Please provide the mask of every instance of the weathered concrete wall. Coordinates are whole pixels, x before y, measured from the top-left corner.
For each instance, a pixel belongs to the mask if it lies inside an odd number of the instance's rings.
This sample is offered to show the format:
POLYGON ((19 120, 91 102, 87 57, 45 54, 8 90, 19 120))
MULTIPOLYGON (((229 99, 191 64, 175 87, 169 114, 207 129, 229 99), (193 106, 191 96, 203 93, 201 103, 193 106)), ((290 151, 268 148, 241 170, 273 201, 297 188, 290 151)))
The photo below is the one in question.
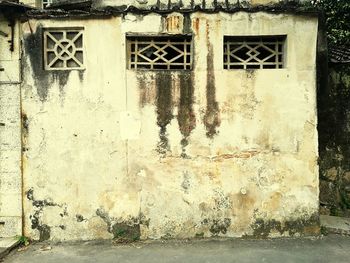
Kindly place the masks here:
POLYGON ((206 0, 202 1, 202 0, 197 1, 185 0, 172 0, 174 1, 163 0, 159 1, 155 0, 148 0, 144 1, 134 0, 126 0, 121 1, 109 0, 98 0, 93 2, 95 7, 99 8, 100 7, 110 6, 114 7, 129 6, 134 6, 138 8, 145 9, 150 9, 156 6, 160 7, 162 9, 167 9, 173 7, 171 6, 176 6, 180 7, 184 9, 190 9, 198 6, 204 9, 210 9, 215 7, 219 5, 223 7, 230 7, 228 8, 234 7, 238 5, 247 7, 251 6, 262 5, 268 5, 275 4, 280 2, 280 0, 247 0, 243 1, 235 0, 206 0))
POLYGON ((32 6, 34 7, 41 8, 42 6, 42 0, 21 0, 20 2, 26 5, 32 6))
POLYGON ((174 30, 164 26, 165 18, 159 15, 135 16, 131 14, 103 20, 32 20, 24 25, 24 80, 22 89, 24 125, 23 130, 24 149, 23 158, 25 222, 25 234, 33 238, 62 240, 108 238, 129 234, 129 238, 183 238, 199 236, 233 236, 254 235, 260 237, 318 232, 318 183, 316 113, 315 66, 317 18, 288 15, 273 15, 261 12, 253 14, 240 12, 235 14, 210 14, 195 13, 184 17, 184 26, 181 32, 193 34, 194 66, 193 71, 135 71, 126 69, 126 33, 170 33, 174 30), (286 68, 271 70, 223 70, 223 35, 287 35, 286 68), (83 26, 86 54, 86 69, 82 71, 44 71, 42 64, 42 27, 79 27, 83 26))
POLYGON ((15 23, 14 28, 14 36, 13 51, 10 50, 11 46, 12 32, 9 21, 0 14, 0 30, 8 36, 0 36, 2 43, 0 46, 0 111, 0 237, 8 237, 22 234, 22 188, 21 165, 21 153, 20 96, 20 58, 19 25, 15 23))
POLYGON ((320 194, 320 200, 322 209, 321 212, 327 214, 350 217, 350 102, 350 68, 349 64, 330 64, 329 85, 327 92, 323 94, 324 98, 319 106, 320 110, 320 127, 319 131, 320 137, 320 176, 321 180, 320 185, 321 189, 320 194))
MULTIPOLYGON (((115 7, 128 6, 134 6, 138 8, 145 9, 150 9, 155 6, 166 9, 173 6, 180 6, 185 9, 192 8, 196 6, 200 6, 202 8, 206 8, 208 9, 213 8, 219 5, 223 7, 234 7, 238 5, 246 7, 252 6, 263 5, 269 5, 281 3, 294 2, 310 2, 310 0, 301 0, 297 1, 293 0, 246 0, 208 0, 204 1, 200 0, 199 1, 183 0, 171 0, 173 1, 165 0, 141 0, 143 1, 137 0, 93 0, 93 7, 98 8, 109 6, 115 7)), ((33 6, 41 7, 42 0, 21 0, 22 3, 33 6)), ((68 2, 65 0, 53 0, 53 3, 68 2)))
POLYGON ((36 0, 22 0, 21 2, 24 4, 32 6, 36 6, 36 0))

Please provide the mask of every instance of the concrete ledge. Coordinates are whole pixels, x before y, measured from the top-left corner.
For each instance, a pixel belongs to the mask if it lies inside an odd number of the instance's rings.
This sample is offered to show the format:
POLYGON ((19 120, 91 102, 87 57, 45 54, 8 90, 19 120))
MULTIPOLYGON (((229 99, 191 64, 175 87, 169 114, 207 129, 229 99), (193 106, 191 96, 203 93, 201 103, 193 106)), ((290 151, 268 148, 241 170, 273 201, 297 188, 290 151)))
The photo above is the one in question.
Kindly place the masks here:
POLYGON ((333 216, 327 216, 323 215, 321 216, 320 217, 321 223, 321 227, 325 228, 328 232, 329 233, 339 234, 344 235, 349 235, 350 237, 350 218, 337 217, 333 216))
POLYGON ((3 258, 7 255, 8 255, 11 250, 18 245, 19 241, 18 240, 16 237, 12 237, 10 238, 0 238, 0 261, 3 258))

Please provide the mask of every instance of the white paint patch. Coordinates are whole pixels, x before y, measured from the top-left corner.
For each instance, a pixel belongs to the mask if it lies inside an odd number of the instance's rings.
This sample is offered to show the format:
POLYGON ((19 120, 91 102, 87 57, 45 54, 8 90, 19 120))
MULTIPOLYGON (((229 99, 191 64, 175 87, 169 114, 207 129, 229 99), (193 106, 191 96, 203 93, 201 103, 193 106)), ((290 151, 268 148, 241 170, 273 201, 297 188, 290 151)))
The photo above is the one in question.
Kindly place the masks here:
POLYGON ((120 132, 122 140, 132 140, 139 139, 141 130, 141 120, 133 116, 132 112, 126 111, 120 113, 120 132))

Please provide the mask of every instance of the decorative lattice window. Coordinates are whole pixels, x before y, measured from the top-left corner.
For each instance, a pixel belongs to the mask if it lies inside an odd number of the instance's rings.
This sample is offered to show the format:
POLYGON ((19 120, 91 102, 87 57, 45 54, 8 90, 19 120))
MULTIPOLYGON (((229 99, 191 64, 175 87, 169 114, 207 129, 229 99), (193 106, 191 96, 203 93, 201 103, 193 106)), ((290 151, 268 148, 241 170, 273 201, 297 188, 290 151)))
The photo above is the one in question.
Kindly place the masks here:
POLYGON ((46 70, 63 70, 80 69, 84 69, 84 61, 83 38, 83 28, 66 28, 64 29, 46 29, 44 32, 44 66, 46 70))
POLYGON ((187 36, 171 36, 149 37, 144 36, 140 37, 127 37, 128 55, 128 69, 148 69, 153 70, 157 69, 176 70, 187 70, 191 69, 192 61, 192 38, 187 36))
POLYGON ((42 8, 46 8, 49 4, 51 4, 53 0, 42 0, 42 8))
POLYGON ((284 50, 285 36, 274 36, 244 37, 233 37, 224 37, 224 69, 279 69, 284 67, 284 50))

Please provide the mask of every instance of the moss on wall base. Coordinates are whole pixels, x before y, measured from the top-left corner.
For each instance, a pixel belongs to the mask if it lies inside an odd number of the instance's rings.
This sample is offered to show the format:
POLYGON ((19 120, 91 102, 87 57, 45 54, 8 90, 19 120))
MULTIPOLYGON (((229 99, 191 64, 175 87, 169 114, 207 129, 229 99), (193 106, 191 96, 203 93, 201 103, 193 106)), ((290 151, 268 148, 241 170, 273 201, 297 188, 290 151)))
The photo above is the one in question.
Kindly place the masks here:
POLYGON ((308 218, 302 218, 294 220, 290 220, 285 222, 275 221, 277 220, 271 220, 267 221, 262 219, 257 219, 253 225, 252 223, 253 235, 254 238, 262 238, 262 239, 271 237, 273 235, 279 235, 283 236, 286 234, 291 237, 300 236, 320 235, 320 226, 319 215, 315 214, 308 218))

